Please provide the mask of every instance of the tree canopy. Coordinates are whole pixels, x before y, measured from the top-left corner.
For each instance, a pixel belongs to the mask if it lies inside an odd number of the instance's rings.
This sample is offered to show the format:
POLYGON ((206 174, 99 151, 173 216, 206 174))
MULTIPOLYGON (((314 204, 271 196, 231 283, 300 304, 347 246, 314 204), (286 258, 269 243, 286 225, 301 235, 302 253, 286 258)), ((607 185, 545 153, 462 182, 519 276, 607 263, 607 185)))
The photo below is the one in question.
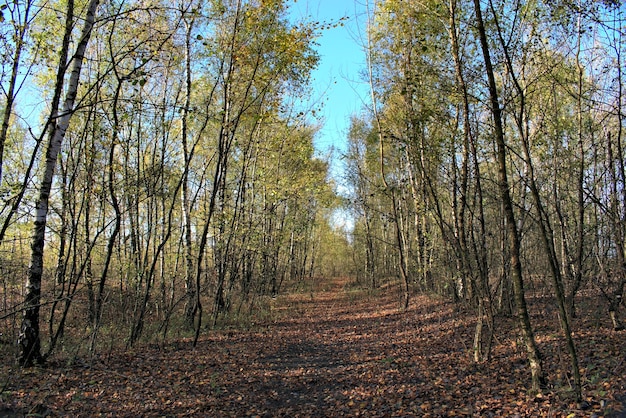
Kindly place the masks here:
POLYGON ((1 122, 0 129, 0 254, 3 294, 0 318, 5 335, 18 342, 15 353, 21 366, 31 366, 70 346, 94 356, 107 341, 121 340, 126 347, 149 341, 187 336, 196 344, 203 332, 256 315, 279 293, 308 290, 320 276, 349 276, 357 286, 378 290, 393 282, 402 284, 402 309, 407 310, 417 292, 451 299, 476 315, 472 354, 477 363, 490 358, 498 318, 514 315, 531 371, 531 390, 545 390, 546 377, 529 302, 543 296, 553 298, 570 361, 573 394, 582 399, 582 380, 573 330, 580 296, 593 294, 606 312, 607 326, 619 333, 626 280, 626 171, 624 143, 624 6, 615 1, 383 0, 366 3, 363 82, 369 84, 370 102, 351 118, 341 158, 345 168, 342 176, 331 175, 332 158, 314 146, 321 122, 311 101, 312 73, 321 60, 316 48, 319 35, 335 23, 293 18, 288 0, 143 1, 56 0, 49 2, 17 0, 0 3, 1 122), (351 218, 347 232, 336 223, 337 213, 351 218))

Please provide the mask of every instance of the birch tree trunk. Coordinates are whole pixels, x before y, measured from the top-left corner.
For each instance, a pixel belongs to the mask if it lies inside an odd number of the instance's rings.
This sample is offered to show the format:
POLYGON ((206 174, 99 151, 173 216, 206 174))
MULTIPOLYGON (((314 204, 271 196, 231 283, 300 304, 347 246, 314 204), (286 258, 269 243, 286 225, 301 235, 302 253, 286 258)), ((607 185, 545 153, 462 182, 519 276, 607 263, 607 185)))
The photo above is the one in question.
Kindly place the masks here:
MULTIPOLYGON (((380 116, 377 109, 377 99, 375 91, 372 58, 372 48, 373 50, 371 35, 367 36, 367 74, 370 91, 373 115, 378 138, 379 146, 379 168, 383 187, 384 186, 385 192, 389 192, 389 197, 392 204, 392 221, 394 224, 395 237, 397 245, 398 257, 398 269, 402 283, 403 289, 403 298, 402 305, 405 310, 409 307, 410 298, 409 279, 407 271, 407 267, 404 236, 400 224, 398 203, 396 199, 396 186, 390 187, 386 179, 384 138, 380 116)), ((368 25, 372 26, 369 8, 369 3, 367 3, 368 25)))
MULTIPOLYGON (((569 318, 566 307, 563 286, 563 277, 559 267, 560 263, 555 244, 554 230, 539 190, 540 188, 536 181, 535 166, 531 155, 530 134, 528 130, 529 116, 526 107, 526 87, 516 74, 511 56, 503 35, 502 30, 497 18, 494 19, 499 41, 503 51, 510 78, 518 97, 518 110, 514 116, 522 146, 526 169, 528 173, 526 177, 534 200, 537 213, 537 223, 546 252, 557 304, 559 308, 559 318, 571 359, 574 392, 578 402, 582 399, 580 372, 575 344, 572 335, 569 318)), ((495 8, 491 0, 489 4, 492 12, 495 16, 495 8)))
POLYGON ((462 105, 463 119, 462 123, 463 145, 461 176, 461 188, 460 205, 458 213, 458 228, 463 266, 469 270, 471 266, 468 233, 472 228, 472 221, 467 219, 469 185, 470 159, 473 158, 474 168, 475 193, 479 197, 475 200, 478 207, 473 209, 476 213, 479 226, 475 233, 470 231, 469 235, 477 234, 478 245, 474 246, 474 256, 478 270, 478 277, 473 279, 470 273, 465 273, 470 280, 477 282, 472 285, 477 295, 478 301, 477 309, 478 313, 474 342, 474 358, 477 363, 484 359, 484 354, 488 356, 490 343, 487 344, 486 354, 482 350, 484 333, 483 320, 486 315, 489 324, 493 323, 491 294, 489 287, 489 278, 487 254, 485 240, 486 234, 481 179, 475 142, 471 129, 470 112, 470 102, 468 89, 463 72, 463 64, 458 36, 457 19, 457 11, 458 5, 456 0, 449 0, 449 33, 452 56, 455 68, 455 76, 462 99, 462 105))
POLYGON ((45 234, 50 194, 58 155, 67 129, 74 111, 74 105, 79 85, 79 81, 85 53, 91 34, 94 23, 99 0, 90 0, 78 44, 70 64, 71 72, 68 84, 65 100, 57 120, 53 125, 49 138, 45 161, 45 167, 39 190, 39 194, 36 209, 33 234, 31 246, 31 259, 26 282, 26 290, 23 319, 18 339, 18 361, 20 365, 25 367, 32 366, 34 362, 42 363, 44 359, 41 354, 41 348, 39 330, 39 317, 45 234))
POLYGON ((485 64, 485 69, 488 80, 492 114, 494 123, 497 157, 499 189, 505 216, 507 237, 510 248, 509 257, 515 304, 516 315, 520 329, 522 339, 525 346, 532 376, 532 390, 538 392, 545 381, 542 367, 541 356, 535 341, 525 298, 520 256, 520 237, 515 218, 507 174, 506 153, 506 144, 497 88, 480 4, 480 0, 474 0, 476 22, 485 64))
POLYGON ((181 212, 183 220, 184 236, 185 266, 185 305, 185 319, 189 327, 193 328, 196 313, 198 309, 196 303, 197 297, 196 293, 199 289, 196 289, 193 275, 194 271, 192 229, 190 213, 191 209, 189 194, 189 167, 192 155, 189 150, 188 140, 189 122, 189 114, 191 103, 192 85, 191 36, 194 22, 193 18, 186 24, 185 47, 185 102, 181 119, 182 125, 182 131, 181 136, 185 169, 183 172, 181 202, 181 212))

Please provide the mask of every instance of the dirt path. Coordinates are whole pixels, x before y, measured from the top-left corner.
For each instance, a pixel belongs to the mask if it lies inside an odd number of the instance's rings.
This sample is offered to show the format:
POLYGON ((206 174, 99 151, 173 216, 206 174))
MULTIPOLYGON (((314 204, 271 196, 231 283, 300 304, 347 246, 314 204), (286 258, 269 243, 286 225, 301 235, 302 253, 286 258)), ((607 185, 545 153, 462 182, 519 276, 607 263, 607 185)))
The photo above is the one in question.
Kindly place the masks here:
POLYGON ((618 405, 611 400, 606 384, 624 386, 621 369, 586 387, 589 403, 584 408, 557 394, 529 397, 524 390, 528 379, 523 355, 512 341, 502 339, 494 349, 492 362, 476 365, 471 360, 470 348, 473 324, 469 316, 456 314, 454 305, 417 296, 408 312, 398 311, 399 294, 391 290, 374 295, 344 289, 345 280, 335 279, 314 293, 282 296, 273 302, 273 319, 252 331, 210 332, 194 351, 186 341, 163 348, 147 348, 109 357, 91 365, 36 369, 17 376, 0 399, 6 406, 1 411, 33 412, 43 416, 231 416, 235 417, 364 416, 378 417, 427 416, 608 416, 618 405))
POLYGON ((417 400, 417 387, 420 381, 415 371, 408 373, 407 365, 396 365, 389 338, 384 336, 387 323, 399 321, 397 310, 388 306, 374 307, 369 303, 350 298, 349 294, 340 292, 341 282, 336 282, 330 290, 316 294, 310 301, 297 303, 300 315, 293 316, 273 325, 264 336, 265 343, 254 355, 251 387, 245 386, 246 394, 241 394, 250 406, 262 406, 259 412, 272 411, 292 415, 298 412, 311 413, 335 414, 341 411, 348 414, 355 409, 376 409, 379 413, 402 412, 402 402, 417 400), (393 386, 395 393, 388 400, 385 395, 387 380, 397 380, 393 386), (397 379, 400 367, 405 368, 401 382, 397 379))

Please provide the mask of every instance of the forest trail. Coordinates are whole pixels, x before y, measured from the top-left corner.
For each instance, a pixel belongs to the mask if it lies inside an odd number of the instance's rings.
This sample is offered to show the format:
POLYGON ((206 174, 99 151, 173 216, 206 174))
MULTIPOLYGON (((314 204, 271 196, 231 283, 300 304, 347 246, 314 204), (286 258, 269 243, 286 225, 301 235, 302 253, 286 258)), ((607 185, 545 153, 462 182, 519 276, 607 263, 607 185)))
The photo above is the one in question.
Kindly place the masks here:
MULTIPOLYGON (((528 376, 523 354, 512 341, 500 336, 491 361, 478 365, 472 362, 471 347, 473 324, 472 315, 460 315, 455 304, 415 295, 409 311, 400 311, 400 293, 394 286, 373 292, 350 288, 346 279, 336 278, 317 284, 314 291, 280 296, 274 300, 267 319, 249 331, 209 331, 194 350, 188 341, 172 342, 162 347, 142 347, 123 353, 109 353, 91 364, 56 365, 24 371, 9 379, 8 387, 0 397, 0 416, 21 416, 28 413, 50 416, 276 417, 337 416, 400 417, 475 416, 549 416, 553 417, 617 416, 618 403, 611 399, 610 389, 617 396, 624 383, 623 365, 613 369, 613 374, 586 386, 588 404, 584 408, 554 393, 532 398, 525 392, 528 376)), ((514 335, 504 331, 508 324, 500 324, 503 335, 514 335)), ((590 355, 581 348, 581 356, 590 355)))

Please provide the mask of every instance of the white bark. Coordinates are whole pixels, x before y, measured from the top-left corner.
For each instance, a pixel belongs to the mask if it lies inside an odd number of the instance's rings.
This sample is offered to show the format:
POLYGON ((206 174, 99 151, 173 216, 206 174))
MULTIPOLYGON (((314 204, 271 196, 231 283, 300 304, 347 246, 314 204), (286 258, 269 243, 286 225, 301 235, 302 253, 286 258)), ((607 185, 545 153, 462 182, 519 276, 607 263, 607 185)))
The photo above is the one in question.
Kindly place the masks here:
POLYGON ((49 207, 49 198, 59 152, 67 129, 73 114, 85 52, 91 35, 99 0, 90 0, 78 44, 75 52, 72 57, 70 78, 68 82, 66 96, 57 120, 53 125, 48 146, 46 153, 44 174, 40 185, 39 196, 36 207, 33 236, 31 246, 31 259, 26 284, 26 291, 24 317, 18 341, 19 349, 19 363, 24 366, 29 366, 36 362, 43 362, 40 350, 39 321, 39 303, 41 291, 41 281, 43 269, 43 260, 46 224, 49 207))

